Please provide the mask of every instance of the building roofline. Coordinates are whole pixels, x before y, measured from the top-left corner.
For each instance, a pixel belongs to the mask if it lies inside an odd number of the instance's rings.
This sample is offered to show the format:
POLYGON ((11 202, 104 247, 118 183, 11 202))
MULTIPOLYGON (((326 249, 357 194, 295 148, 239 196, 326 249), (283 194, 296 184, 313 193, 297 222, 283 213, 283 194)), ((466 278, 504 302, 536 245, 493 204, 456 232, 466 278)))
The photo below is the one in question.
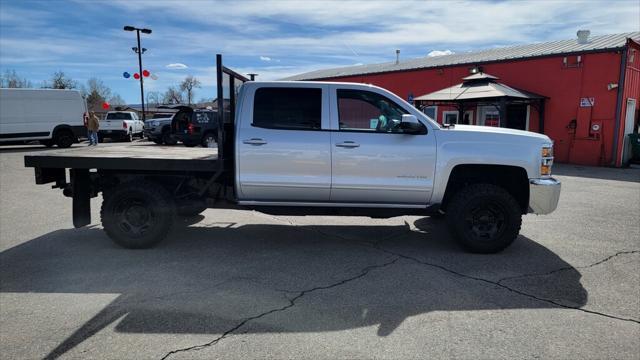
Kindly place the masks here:
MULTIPOLYGON (((626 48, 626 44, 622 46, 599 49, 584 50, 568 52, 548 54, 530 56, 516 57, 508 59, 491 60, 472 62, 463 62, 452 64, 419 67, 404 69, 377 71, 368 72, 346 75, 339 75, 326 77, 308 78, 297 80, 284 80, 287 81, 319 81, 344 78, 395 73, 411 72, 416 71, 434 69, 440 69, 470 65, 480 65, 500 63, 506 63, 525 60, 568 56, 582 54, 616 52, 622 51, 626 48)), ((629 39, 640 46, 640 43, 631 38, 627 38, 629 39)))
POLYGON ((575 39, 556 40, 547 42, 523 44, 501 47, 479 49, 472 51, 434 57, 420 57, 407 59, 401 62, 388 62, 320 69, 287 77, 282 80, 322 80, 401 72, 425 69, 437 69, 457 66, 502 63, 513 61, 523 61, 542 58, 619 51, 626 46, 635 46, 640 40, 640 31, 601 35, 590 37, 585 43, 575 39))

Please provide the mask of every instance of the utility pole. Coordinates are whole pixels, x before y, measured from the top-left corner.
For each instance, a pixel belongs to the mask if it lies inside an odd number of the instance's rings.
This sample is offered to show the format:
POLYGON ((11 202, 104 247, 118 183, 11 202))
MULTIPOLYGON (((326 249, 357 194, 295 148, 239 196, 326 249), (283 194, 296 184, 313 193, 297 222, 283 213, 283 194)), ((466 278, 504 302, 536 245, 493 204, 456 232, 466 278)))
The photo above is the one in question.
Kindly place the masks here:
POLYGON ((142 55, 146 50, 146 48, 141 48, 140 32, 147 34, 151 34, 152 30, 144 28, 136 28, 132 26, 125 26, 124 29, 126 31, 136 31, 137 39, 137 47, 131 49, 138 54, 139 69, 141 98, 142 114, 142 120, 145 121, 146 119, 145 109, 144 90, 144 80, 142 65, 142 55))

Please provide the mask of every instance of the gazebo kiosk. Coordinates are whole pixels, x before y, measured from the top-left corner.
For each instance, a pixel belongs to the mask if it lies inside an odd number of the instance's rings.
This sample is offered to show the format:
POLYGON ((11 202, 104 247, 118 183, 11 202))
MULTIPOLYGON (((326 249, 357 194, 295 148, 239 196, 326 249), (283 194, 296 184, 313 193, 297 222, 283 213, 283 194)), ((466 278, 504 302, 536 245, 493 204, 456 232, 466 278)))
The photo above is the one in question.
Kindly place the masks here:
POLYGON ((511 87, 502 83, 496 82, 500 78, 481 72, 462 78, 462 83, 431 93, 414 98, 417 107, 424 110, 436 106, 442 106, 453 110, 442 112, 442 124, 469 124, 504 127, 525 130, 529 130, 530 107, 534 108, 538 115, 538 131, 542 133, 544 129, 544 96, 511 87), (475 122, 473 114, 477 114, 475 122))

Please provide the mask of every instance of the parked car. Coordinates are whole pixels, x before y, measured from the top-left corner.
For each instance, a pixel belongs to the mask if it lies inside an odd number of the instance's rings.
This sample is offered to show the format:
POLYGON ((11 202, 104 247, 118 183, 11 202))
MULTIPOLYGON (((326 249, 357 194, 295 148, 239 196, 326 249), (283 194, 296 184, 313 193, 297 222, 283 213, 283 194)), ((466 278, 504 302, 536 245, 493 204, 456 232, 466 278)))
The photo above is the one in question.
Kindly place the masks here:
POLYGON ((174 113, 155 113, 152 119, 146 120, 144 124, 144 136, 157 144, 173 145, 177 144, 177 140, 171 136, 171 125, 174 113))
POLYGON ((172 135, 174 139, 182 142, 185 146, 192 147, 198 145, 205 147, 217 147, 218 125, 216 118, 217 111, 206 109, 196 109, 186 106, 180 106, 178 111, 173 118, 172 123, 172 135))
MULTIPOLYGON (((238 109, 224 126, 217 153, 202 149, 182 151, 178 148, 152 149, 142 146, 108 147, 58 154, 39 153, 25 156, 25 165, 35 167, 37 184, 54 183, 73 199, 73 226, 80 227, 91 223, 90 198, 103 192, 101 215, 104 231, 119 245, 129 248, 150 248, 168 235, 176 214, 195 215, 210 206, 220 209, 247 209, 282 215, 353 215, 383 217, 444 214, 453 236, 468 251, 480 253, 498 252, 510 245, 518 236, 524 213, 549 214, 557 208, 561 185, 551 174, 553 159, 553 143, 547 135, 511 129, 464 125, 442 126, 390 91, 371 85, 351 83, 289 82, 257 82, 238 77, 237 82, 245 81, 230 108, 238 109), (72 169, 66 178, 66 168, 72 169)), ((222 78, 221 56, 218 55, 218 78, 222 78)), ((188 115, 186 124, 196 126, 188 115)))
POLYGON ((84 116, 87 111, 86 101, 78 90, 30 89, 8 89, 2 88, 0 92, 0 144, 23 142, 37 140, 44 145, 49 147, 55 145, 62 148, 70 147, 74 143, 87 136, 87 132, 84 122, 84 116))
POLYGON ((138 117, 137 113, 132 111, 111 111, 106 114, 105 119, 100 122, 100 127, 98 133, 98 135, 101 142, 105 138, 124 140, 129 142, 132 141, 135 136, 142 138, 143 136, 144 123, 138 117))

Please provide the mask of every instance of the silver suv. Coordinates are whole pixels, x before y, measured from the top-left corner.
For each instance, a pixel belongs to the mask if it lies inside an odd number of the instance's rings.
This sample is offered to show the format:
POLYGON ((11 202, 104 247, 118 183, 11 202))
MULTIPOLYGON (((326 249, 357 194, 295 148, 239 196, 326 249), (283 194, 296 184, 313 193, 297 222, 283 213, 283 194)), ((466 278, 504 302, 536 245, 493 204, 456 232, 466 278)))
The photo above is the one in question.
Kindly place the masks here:
POLYGON ((171 136, 171 125, 174 114, 172 113, 155 113, 153 118, 145 121, 144 126, 144 136, 159 145, 165 144, 166 145, 174 145, 178 142, 171 136))

